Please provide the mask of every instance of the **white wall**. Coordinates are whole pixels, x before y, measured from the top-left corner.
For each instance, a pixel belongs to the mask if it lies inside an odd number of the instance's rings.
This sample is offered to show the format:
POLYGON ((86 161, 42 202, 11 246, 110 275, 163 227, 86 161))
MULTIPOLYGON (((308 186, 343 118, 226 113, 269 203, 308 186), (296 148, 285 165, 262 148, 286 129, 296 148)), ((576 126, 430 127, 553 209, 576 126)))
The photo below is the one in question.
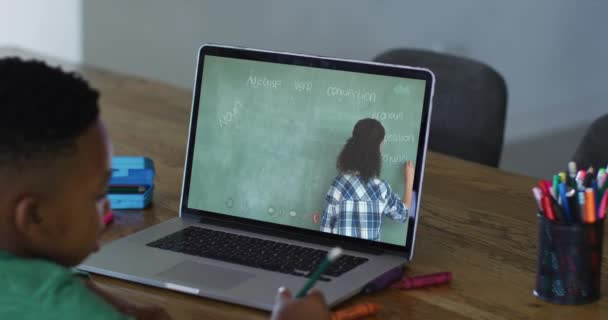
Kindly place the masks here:
POLYGON ((370 59, 380 52, 393 47, 417 47, 435 49, 474 58, 492 65, 506 78, 509 90, 509 101, 506 128, 506 139, 501 168, 535 176, 546 176, 557 170, 561 170, 572 154, 584 131, 592 120, 607 111, 608 95, 604 87, 608 82, 608 41, 604 40, 608 30, 605 16, 608 6, 606 1, 536 0, 494 1, 472 0, 414 1, 392 0, 319 0, 297 1, 273 0, 241 1, 237 0, 209 1, 178 0, 169 2, 160 0, 106 1, 84 0, 84 59, 89 63, 158 79, 186 88, 191 88, 197 47, 205 41, 360 59, 370 59))
POLYGON ((608 2, 599 0, 576 1, 566 0, 515 0, 511 1, 447 0, 408 1, 404 0, 314 0, 300 1, 278 0, 130 0, 79 0, 47 1, 11 1, 9 7, 15 12, 7 15, 4 11, 10 1, 0 0, 2 7, 0 26, 0 45, 8 41, 72 60, 82 57, 85 63, 155 79, 190 89, 194 73, 196 48, 204 42, 213 42, 359 59, 370 59, 380 52, 393 47, 418 47, 438 50, 470 57, 490 64, 506 78, 509 91, 506 137, 501 168, 535 176, 546 176, 563 168, 590 122, 601 114, 608 112, 608 94, 604 87, 608 84, 608 41, 604 40, 608 30, 608 2), (33 2, 36 8, 30 13, 33 2))
POLYGON ((33 50, 70 62, 82 62, 82 15, 81 0, 61 0, 57 1, 39 0, 0 0, 0 46, 7 47, 16 47, 33 50))

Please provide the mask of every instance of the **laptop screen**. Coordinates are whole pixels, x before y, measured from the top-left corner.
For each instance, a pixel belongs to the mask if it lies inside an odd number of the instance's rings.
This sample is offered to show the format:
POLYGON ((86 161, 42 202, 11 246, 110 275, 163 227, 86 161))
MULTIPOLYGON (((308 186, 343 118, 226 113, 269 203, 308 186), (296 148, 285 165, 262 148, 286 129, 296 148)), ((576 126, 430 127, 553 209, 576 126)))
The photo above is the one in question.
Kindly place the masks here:
POLYGON ((425 137, 428 112, 425 108, 425 99, 429 99, 427 79, 338 69, 329 62, 305 65, 281 61, 273 62, 216 55, 201 55, 192 123, 184 200, 186 208, 256 221, 396 245, 405 246, 417 209, 416 192, 420 189, 425 137))

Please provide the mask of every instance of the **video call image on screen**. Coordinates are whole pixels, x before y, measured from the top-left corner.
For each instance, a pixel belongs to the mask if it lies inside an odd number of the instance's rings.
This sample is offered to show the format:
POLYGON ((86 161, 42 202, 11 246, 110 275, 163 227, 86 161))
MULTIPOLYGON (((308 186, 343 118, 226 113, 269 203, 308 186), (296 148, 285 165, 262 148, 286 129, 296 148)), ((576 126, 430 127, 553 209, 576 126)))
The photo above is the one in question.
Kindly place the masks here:
POLYGON ((426 81, 420 80, 211 56, 205 56, 190 183, 188 207, 196 209, 302 228, 341 234, 405 246, 408 226, 405 207, 401 202, 405 192, 405 161, 416 161, 426 81), (346 149, 343 162, 363 164, 366 172, 381 172, 365 181, 360 174, 342 174, 337 168, 338 156, 346 149), (353 138, 353 130, 359 121, 357 136, 353 138), (377 139, 379 131, 384 131, 382 142, 377 139))

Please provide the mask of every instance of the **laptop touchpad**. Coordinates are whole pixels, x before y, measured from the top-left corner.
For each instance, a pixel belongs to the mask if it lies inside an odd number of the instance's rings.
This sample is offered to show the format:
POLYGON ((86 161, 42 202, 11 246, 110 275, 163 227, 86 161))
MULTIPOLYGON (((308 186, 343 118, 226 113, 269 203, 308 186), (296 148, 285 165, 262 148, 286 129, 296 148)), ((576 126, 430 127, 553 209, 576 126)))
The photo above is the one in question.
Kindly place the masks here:
POLYGON ((190 261, 185 261, 157 274, 158 277, 169 282, 202 288, 229 289, 236 286, 245 281, 255 276, 255 274, 226 268, 221 268, 216 266, 190 261))

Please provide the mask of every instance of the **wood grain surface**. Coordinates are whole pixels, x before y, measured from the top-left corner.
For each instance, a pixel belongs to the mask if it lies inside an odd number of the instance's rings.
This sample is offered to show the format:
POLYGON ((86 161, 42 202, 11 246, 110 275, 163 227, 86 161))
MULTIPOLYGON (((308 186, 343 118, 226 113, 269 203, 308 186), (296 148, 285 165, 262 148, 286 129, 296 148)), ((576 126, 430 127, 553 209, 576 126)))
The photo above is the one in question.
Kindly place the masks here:
MULTIPOLYGON (((372 319, 608 319, 608 300, 605 296, 593 304, 578 306, 562 306, 545 303, 533 296, 532 292, 535 282, 537 227, 535 208, 529 189, 536 183, 533 179, 431 152, 427 158, 423 190, 421 216, 413 261, 406 271, 409 276, 441 271, 453 271, 454 280, 450 285, 409 291, 390 289, 368 295, 360 294, 338 307, 347 306, 361 302, 374 302, 381 305, 382 311, 372 319)), ((85 66, 77 66, 61 63, 67 69, 78 71, 100 91, 102 115, 112 137, 115 155, 145 155, 154 159, 157 171, 155 196, 152 208, 140 211, 117 211, 115 219, 103 235, 104 242, 121 237, 176 216, 179 204, 191 101, 191 92, 148 80, 85 66)), ((150 287, 106 277, 94 276, 99 285, 120 296, 134 300, 163 305, 175 319, 268 319, 268 313, 253 309, 150 287)), ((608 293, 608 261, 604 245, 602 292, 608 293)), ((40 57, 21 50, 2 48, 0 56, 15 55, 26 57, 40 57)), ((47 58, 52 63, 60 63, 47 58)))

